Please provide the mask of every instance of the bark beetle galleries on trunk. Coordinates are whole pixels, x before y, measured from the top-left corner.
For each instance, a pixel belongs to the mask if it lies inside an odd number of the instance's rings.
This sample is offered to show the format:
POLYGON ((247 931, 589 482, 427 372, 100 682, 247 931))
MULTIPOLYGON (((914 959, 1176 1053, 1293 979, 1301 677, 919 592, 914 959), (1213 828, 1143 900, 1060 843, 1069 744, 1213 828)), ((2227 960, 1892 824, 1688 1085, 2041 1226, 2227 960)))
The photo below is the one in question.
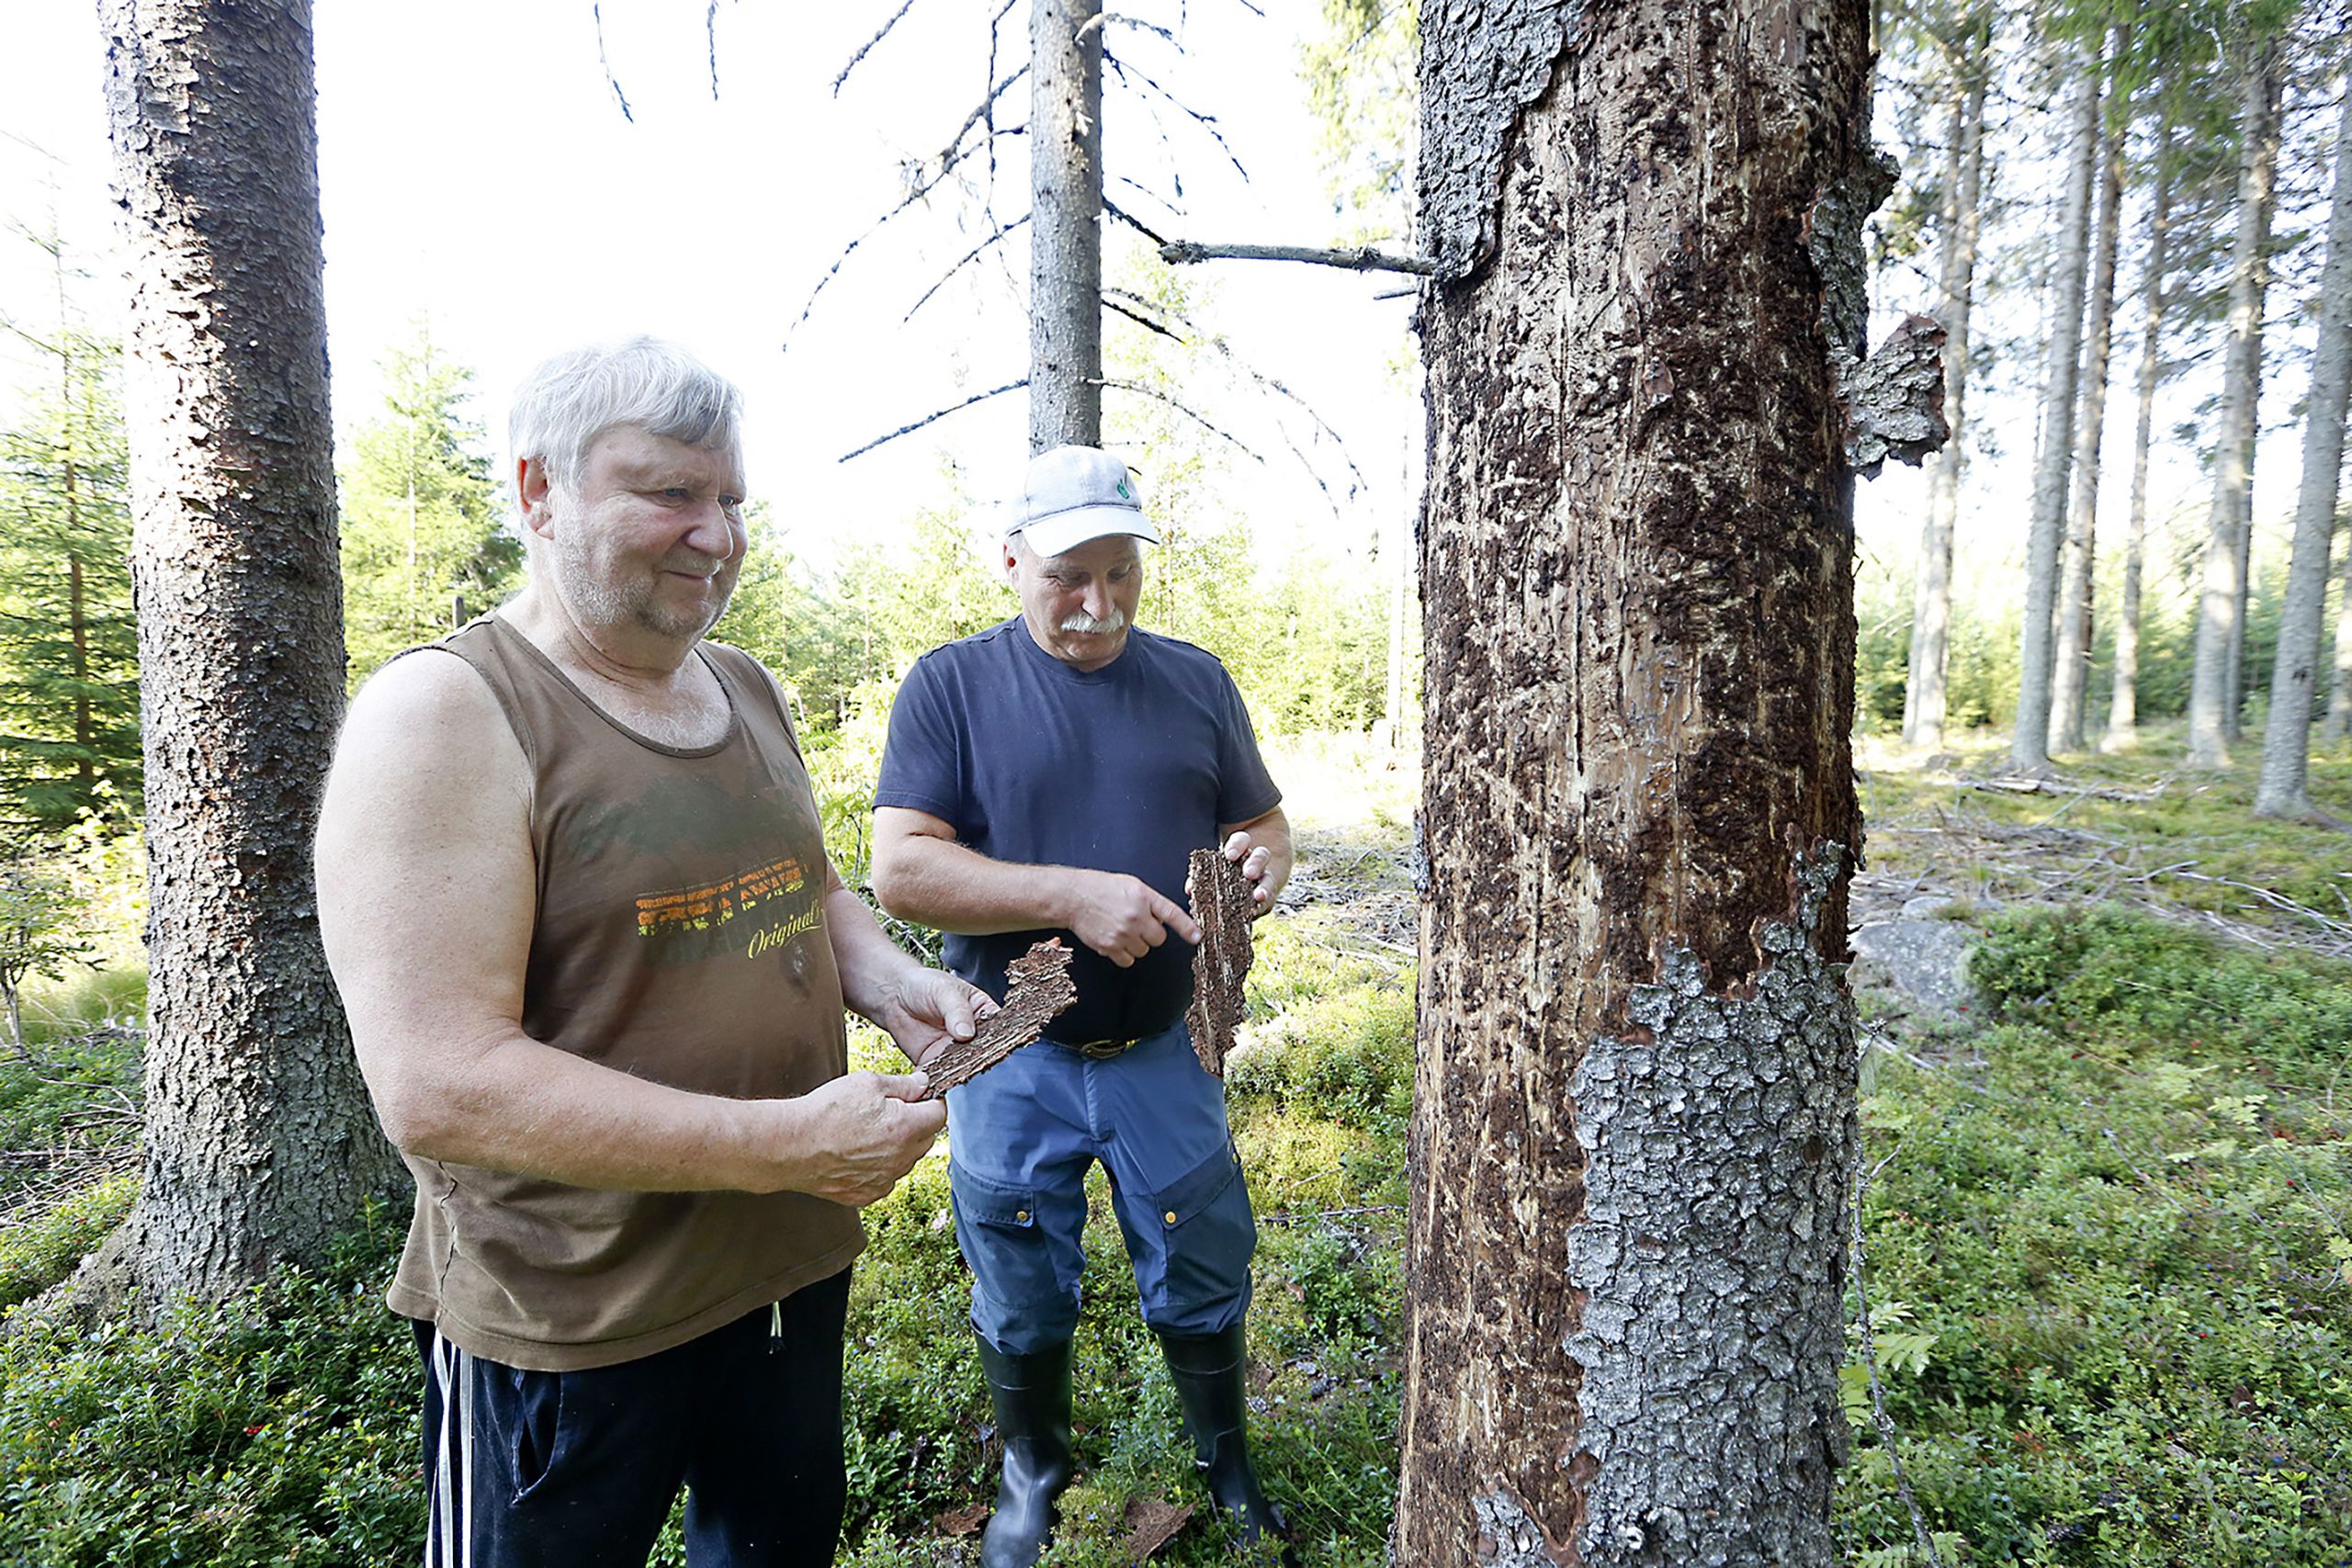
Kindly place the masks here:
POLYGON ((1860 832, 1847 739, 1851 710, 1850 490, 1813 229, 1867 161, 1867 12, 1859 1, 1476 6, 1457 0, 1424 8, 1424 209, 1452 276, 1424 300, 1430 449, 1422 532, 1427 710, 1423 819, 1428 862, 1408 1261, 1408 1350, 1396 1561, 1415 1564, 1830 1562, 1830 1476, 1846 1435, 1838 1401, 1846 1192, 1854 1138, 1852 1016, 1841 985, 1848 859, 1860 832), (1532 94, 1493 90, 1521 81, 1531 39, 1549 46, 1532 94))
POLYGON ((390 1187, 390 1157, 375 1129, 319 944, 310 851, 319 792, 343 704, 343 647, 322 290, 310 12, 307 0, 243 6, 189 0, 104 0, 111 133, 133 286, 127 379, 151 885, 151 978, 144 1189, 122 1244, 126 1262, 157 1304, 185 1293, 219 1294, 259 1279, 277 1261, 316 1259, 356 1214, 362 1193, 390 1187))

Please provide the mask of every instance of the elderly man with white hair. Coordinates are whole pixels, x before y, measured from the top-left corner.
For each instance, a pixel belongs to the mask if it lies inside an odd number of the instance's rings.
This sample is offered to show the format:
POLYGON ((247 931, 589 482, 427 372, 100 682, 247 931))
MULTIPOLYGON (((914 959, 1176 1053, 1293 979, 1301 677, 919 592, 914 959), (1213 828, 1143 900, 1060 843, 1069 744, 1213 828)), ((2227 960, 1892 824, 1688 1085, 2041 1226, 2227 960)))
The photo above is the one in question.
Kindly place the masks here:
POLYGON ((322 935, 376 1108, 416 1179, 415 1216, 388 1303, 413 1322, 424 1360, 430 1565, 641 1565, 684 1485, 688 1560, 695 1564, 826 1564, 842 1516, 842 1335, 859 1217, 932 1147, 944 1117, 921 1078, 846 1071, 844 1006, 885 1027, 912 1062, 973 1031, 986 996, 902 954, 829 867, 808 782, 776 683, 749 655, 704 639, 731 592, 746 545, 739 398, 733 387, 675 347, 645 338, 558 355, 520 389, 513 414, 514 493, 531 561, 528 584, 510 604, 379 671, 352 705, 325 797, 317 851, 322 935))

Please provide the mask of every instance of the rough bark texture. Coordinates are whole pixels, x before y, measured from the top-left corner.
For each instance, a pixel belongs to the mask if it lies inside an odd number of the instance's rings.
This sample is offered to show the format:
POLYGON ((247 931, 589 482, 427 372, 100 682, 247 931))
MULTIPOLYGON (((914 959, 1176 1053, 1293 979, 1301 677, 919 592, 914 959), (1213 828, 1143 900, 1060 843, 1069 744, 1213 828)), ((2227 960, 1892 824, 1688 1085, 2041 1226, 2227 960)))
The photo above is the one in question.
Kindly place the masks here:
POLYGON ((1851 496, 1832 359, 1860 355, 1860 254, 1822 254, 1883 173, 1867 149, 1867 9, 1856 0, 1549 6, 1457 0, 1424 7, 1424 205, 1462 233, 1492 232, 1492 254, 1424 302, 1430 440, 1423 526, 1426 893, 1408 1262, 1407 1359, 1396 1562, 1445 1564, 1830 1562, 1829 1482, 1846 1431, 1838 1403, 1846 1180, 1854 1142, 1853 1034, 1841 980, 1847 854, 1859 830, 1847 738, 1852 709, 1851 496), (1469 194, 1487 164, 1448 139, 1500 120, 1499 186, 1469 194), (1543 92, 1487 91, 1527 79, 1526 47, 1551 39, 1543 92))
POLYGON ((1100 446, 1102 423, 1101 316, 1102 179, 1102 17, 1099 0, 1032 0, 1029 23, 1032 50, 1032 201, 1030 295, 1030 440, 1032 455, 1062 444, 1100 446))
POLYGON ((2352 92, 2346 92, 2339 123, 2327 253, 2318 296, 2319 338, 2306 413, 2303 463, 2289 575, 2270 693, 2271 701, 2255 807, 2257 816, 2309 816, 2313 808, 2307 786, 2311 716, 2346 430, 2347 394, 2352 392, 2352 92))
POLYGON ((1950 431, 1942 414, 1944 329, 1929 318, 1913 315, 1901 321, 1865 360, 1844 362, 1838 378, 1838 394, 1848 416, 1844 448, 1849 468, 1858 477, 1875 477, 1889 457, 1916 466, 1948 442, 1950 431))
POLYGON ((1192 915, 1203 932, 1193 963, 1193 995, 1185 1018, 1196 1054, 1205 1071, 1219 1077, 1244 1010, 1244 979, 1253 961, 1252 927, 1254 902, 1250 887, 1237 865, 1216 848, 1193 850, 1189 858, 1187 887, 1192 915))
POLYGON ((1967 34, 1952 112, 1952 137, 1947 179, 1952 195, 1945 215, 1939 265, 1939 319, 1946 331, 1944 407, 1949 436, 1929 471, 1928 510, 1922 533, 1906 682, 1903 735, 1906 745, 1940 749, 1947 714, 1951 584, 1964 429, 1964 404, 1974 262, 1981 222, 1984 112, 1989 73, 1991 18, 1989 11, 1967 34))
POLYGON ((925 1071, 927 1085, 921 1100, 933 1100, 1003 1061, 1017 1049, 1037 1041, 1049 1021, 1075 1001, 1075 987, 1068 974, 1074 954, 1056 938, 1034 943, 1024 955, 1007 965, 1008 993, 1000 1010, 982 1021, 970 1041, 950 1041, 929 1063, 925 1071))
POLYGON ((217 1295, 255 1281, 279 1260, 319 1260, 368 1191, 392 1188, 395 1166, 373 1122, 319 942, 310 850, 319 794, 343 705, 344 664, 317 199, 310 6, 302 0, 255 6, 188 0, 104 0, 111 133, 133 286, 127 378, 151 892, 145 1185, 117 1254, 155 1303, 187 1293, 217 1295))
MULTIPOLYGON (((2086 706, 2092 646, 2098 505, 2124 175, 2124 144, 2129 127, 2128 98, 2111 102, 2103 135, 2074 468, 2074 497, 2068 518, 2055 636, 2048 748, 2053 751, 2078 752, 2087 749, 2086 706)), ((2131 28, 2120 23, 2113 28, 2110 61, 2125 60, 2131 28)))
POLYGON ((2055 612, 2078 380, 2092 179, 2098 140, 2100 73, 2094 61, 2082 59, 2069 118, 2071 135, 2067 176, 2050 300, 2048 352, 2041 408, 2041 445, 2037 457, 2028 539, 2018 693, 2009 763, 2019 772, 2035 772, 2047 767, 2055 612))
POLYGON ((2138 406, 2132 457, 2130 508, 2120 601, 2117 615, 2109 713, 2100 749, 2114 751, 2137 746, 2137 692, 2147 507, 2147 479, 2155 395, 2163 366, 2162 333, 2166 303, 2165 278, 2172 192, 2175 177, 2172 113, 2167 96, 2154 167, 2144 280, 2145 310, 2137 389, 2138 406))
POLYGON ((2245 555, 2239 544, 2251 511, 2252 461, 2259 385, 2261 321, 2267 275, 2267 241, 2278 140, 2277 113, 2278 84, 2275 45, 2265 41, 2245 72, 2237 221, 2233 248, 2230 304, 2223 355, 2224 386, 2214 466, 2215 484, 2202 568, 2188 720, 2188 766, 2211 769, 2228 765, 2227 742, 2234 728, 2232 656, 2239 637, 2245 598, 2245 555))

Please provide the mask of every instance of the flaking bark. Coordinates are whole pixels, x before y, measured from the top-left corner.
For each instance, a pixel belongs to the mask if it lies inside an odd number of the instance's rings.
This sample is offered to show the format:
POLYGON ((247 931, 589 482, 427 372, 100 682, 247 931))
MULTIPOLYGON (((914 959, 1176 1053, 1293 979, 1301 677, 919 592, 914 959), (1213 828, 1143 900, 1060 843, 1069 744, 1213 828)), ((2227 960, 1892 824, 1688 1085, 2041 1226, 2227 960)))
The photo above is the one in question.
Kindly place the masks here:
POLYGON ((143 1192, 112 1254, 156 1306, 184 1295, 219 1296, 256 1282, 280 1261, 322 1261, 367 1194, 392 1188, 395 1167, 371 1117, 318 939, 310 848, 330 747, 343 711, 344 665, 316 181, 310 6, 303 0, 253 6, 190 0, 104 0, 112 142, 133 288, 127 371, 150 874, 150 997, 143 1192))
POLYGON ((1858 256, 1838 254, 1883 171, 1868 149, 1867 9, 1859 3, 1469 5, 1424 8, 1424 210, 1441 256, 1485 255, 1424 298, 1430 442, 1420 543, 1425 627, 1425 897, 1408 1236, 1403 1451, 1395 1559, 1414 1564, 1830 1563, 1829 1477, 1846 1429, 1835 1391, 1854 1091, 1851 1025, 1841 991, 1847 862, 1859 828, 1847 740, 1852 713, 1851 487, 1834 360, 1861 360, 1858 256), (1495 132, 1494 154, 1448 141, 1466 126, 1495 132))
POLYGON ((1026 953, 1007 966, 1008 992, 1000 1010, 982 1020, 970 1041, 949 1041, 925 1066, 926 1088, 919 1099, 931 1100, 1002 1062, 1016 1050, 1037 1040, 1051 1019, 1070 1006, 1077 995, 1069 972, 1074 954, 1056 938, 1034 943, 1026 953))
POLYGON ((1193 960, 1193 996, 1185 1016, 1194 1050, 1204 1070, 1219 1077, 1244 1010, 1244 979, 1253 961, 1252 927, 1254 902, 1250 884, 1218 848, 1193 850, 1189 858, 1187 886, 1192 916, 1203 933, 1193 960))

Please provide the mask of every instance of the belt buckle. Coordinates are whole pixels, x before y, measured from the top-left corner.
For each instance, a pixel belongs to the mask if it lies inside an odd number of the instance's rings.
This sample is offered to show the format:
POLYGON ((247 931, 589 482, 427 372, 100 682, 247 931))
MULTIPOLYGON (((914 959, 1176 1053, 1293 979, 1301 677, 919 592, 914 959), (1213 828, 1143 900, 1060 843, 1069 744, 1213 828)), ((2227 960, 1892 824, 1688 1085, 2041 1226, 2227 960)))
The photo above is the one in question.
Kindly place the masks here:
POLYGON ((1137 1042, 1134 1039, 1106 1040, 1071 1043, 1069 1047, 1089 1059, 1098 1061, 1113 1059, 1127 1051, 1137 1042))

